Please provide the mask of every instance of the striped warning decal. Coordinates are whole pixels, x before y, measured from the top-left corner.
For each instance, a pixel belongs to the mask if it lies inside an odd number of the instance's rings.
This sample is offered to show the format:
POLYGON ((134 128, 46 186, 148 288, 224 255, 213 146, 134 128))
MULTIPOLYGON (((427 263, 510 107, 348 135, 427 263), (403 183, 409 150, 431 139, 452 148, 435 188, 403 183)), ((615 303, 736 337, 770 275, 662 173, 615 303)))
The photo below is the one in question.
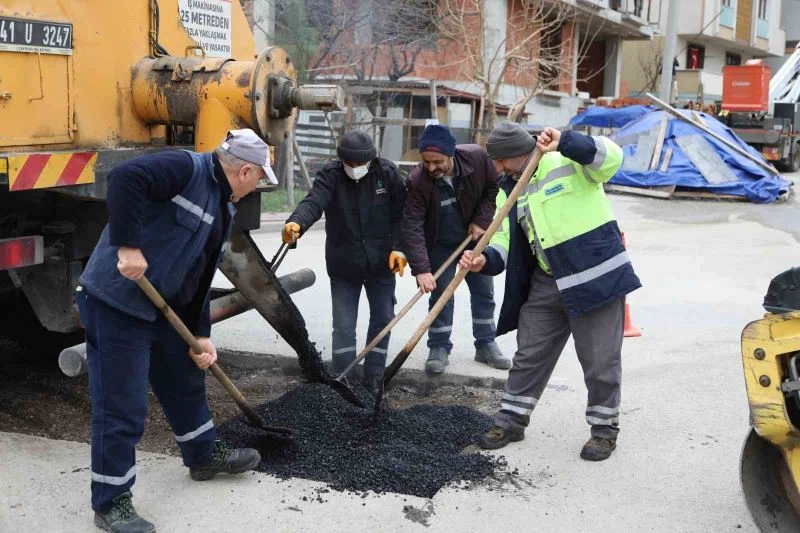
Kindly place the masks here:
POLYGON ((95 166, 97 158, 97 152, 70 152, 66 153, 41 153, 21 155, 8 155, 7 160, 7 166, 9 185, 9 190, 17 191, 93 183, 95 179, 95 166))

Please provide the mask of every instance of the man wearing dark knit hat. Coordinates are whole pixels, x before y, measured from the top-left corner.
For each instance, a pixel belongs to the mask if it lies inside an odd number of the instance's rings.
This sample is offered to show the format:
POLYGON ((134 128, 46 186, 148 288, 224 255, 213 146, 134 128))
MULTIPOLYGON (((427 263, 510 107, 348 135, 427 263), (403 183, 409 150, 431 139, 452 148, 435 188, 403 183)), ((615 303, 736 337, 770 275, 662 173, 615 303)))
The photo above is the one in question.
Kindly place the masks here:
MULTIPOLYGON (((331 161, 317 173, 311 190, 286 221, 282 236, 284 243, 293 243, 311 227, 325 213, 326 244, 325 253, 327 270, 331 284, 333 324, 332 354, 334 371, 341 372, 356 358, 356 327, 360 294, 365 289, 371 310, 367 337, 370 341, 394 318, 395 292, 395 273, 402 276, 407 263, 400 246, 401 236, 400 226, 405 195, 405 186, 394 164, 376 156, 376 150, 371 138, 359 129, 344 133, 337 149, 338 159, 331 161)), ((364 363, 364 385, 371 390, 375 390, 384 370, 389 339, 387 335, 367 356, 364 363)))
POLYGON ((607 459, 615 449, 619 427, 624 296, 641 286, 621 240, 621 234, 603 188, 623 162, 622 149, 608 138, 546 128, 535 139, 518 124, 506 121, 496 126, 489 135, 486 149, 498 168, 504 172, 496 203, 503 205, 536 147, 544 154, 527 187, 482 255, 465 252, 459 266, 494 276, 506 271, 505 295, 498 322, 499 335, 517 328, 517 349, 493 427, 478 441, 484 449, 497 449, 522 438, 567 340, 572 335, 588 392, 586 413, 591 435, 579 454, 584 460, 599 461, 607 459))
MULTIPOLYGON (((476 242, 491 222, 494 212, 498 173, 483 147, 473 144, 457 145, 449 129, 440 125, 429 125, 424 131, 418 143, 422 161, 410 174, 407 181, 408 195, 403 215, 403 239, 411 270, 421 290, 431 293, 428 309, 431 309, 455 275, 455 263, 446 269, 437 281, 432 275, 469 233, 476 242)), ((466 278, 471 294, 472 325, 475 349, 475 360, 499 369, 510 369, 511 361, 503 355, 495 341, 493 280, 488 276, 470 272, 466 278)), ((453 324, 454 303, 452 298, 431 325, 428 335, 429 353, 425 368, 427 374, 436 375, 444 373, 453 346, 450 340, 453 324)))

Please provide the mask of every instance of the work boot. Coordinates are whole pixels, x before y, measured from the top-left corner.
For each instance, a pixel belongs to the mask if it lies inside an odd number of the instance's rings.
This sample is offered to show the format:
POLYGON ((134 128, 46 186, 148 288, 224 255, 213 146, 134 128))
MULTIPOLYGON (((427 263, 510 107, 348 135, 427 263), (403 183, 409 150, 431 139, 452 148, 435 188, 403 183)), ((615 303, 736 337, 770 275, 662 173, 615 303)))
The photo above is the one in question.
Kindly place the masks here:
POLYGON ((196 481, 203 481, 211 479, 220 473, 233 474, 237 474, 254 469, 260 463, 261 457, 257 450, 249 448, 233 449, 217 439, 211 462, 205 466, 197 468, 190 468, 190 478, 196 481))
POLYGON ((616 447, 616 442, 615 440, 592 436, 583 447, 579 456, 583 459, 591 461, 601 461, 606 459, 609 457, 616 447))
POLYGON ((432 347, 430 350, 425 366, 425 372, 430 375, 438 375, 443 374, 448 363, 449 353, 445 347, 432 347))
POLYGON ((501 448, 512 442, 517 442, 524 439, 524 430, 519 428, 513 429, 509 429, 494 425, 490 430, 482 435, 479 440, 479 446, 483 449, 493 450, 501 448))
POLYGON ((112 500, 113 504, 112 508, 105 513, 95 512, 94 522, 96 526, 104 530, 114 533, 155 533, 155 526, 137 514, 131 500, 132 496, 130 492, 126 492, 116 497, 112 500))
POLYGON ((374 375, 365 375, 363 382, 363 386, 368 392, 374 396, 376 396, 378 390, 383 378, 383 374, 378 374, 374 375))
POLYGON ((496 369, 507 370, 511 368, 512 364, 511 360, 503 355, 499 347, 495 341, 492 341, 484 345, 476 348, 475 357, 474 356, 475 362, 484 363, 496 369))

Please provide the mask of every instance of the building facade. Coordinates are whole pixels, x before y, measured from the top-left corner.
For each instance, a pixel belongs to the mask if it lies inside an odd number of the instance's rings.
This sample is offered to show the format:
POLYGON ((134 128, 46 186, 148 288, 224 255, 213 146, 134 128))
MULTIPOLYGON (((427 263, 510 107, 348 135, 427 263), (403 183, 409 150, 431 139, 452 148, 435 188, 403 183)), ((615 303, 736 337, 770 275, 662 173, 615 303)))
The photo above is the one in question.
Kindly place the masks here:
MULTIPOLYGON (((781 15, 783 0, 672 0, 678 7, 675 76, 677 80, 677 94, 672 97, 680 104, 690 101, 708 104, 722 100, 722 71, 724 66, 744 64, 746 60, 757 58, 776 58, 784 55, 786 39, 781 15)), ((659 89, 657 79, 660 71, 663 38, 657 37, 651 42, 626 42, 623 46, 623 82, 632 96, 659 89)), ((663 35, 666 26, 668 2, 665 0, 660 7, 662 13, 656 31, 663 35)))
MULTIPOLYGON (((499 83, 496 103, 512 107, 533 90, 536 94, 525 105, 526 121, 532 127, 566 125, 581 107, 598 97, 620 97, 623 43, 628 40, 651 40, 660 19, 660 0, 545 0, 542 4, 552 4, 558 13, 560 27, 555 31, 543 31, 540 42, 532 43, 532 55, 548 50, 556 50, 556 60, 558 73, 543 84, 538 71, 529 71, 523 75, 511 67, 498 74, 487 69, 491 57, 502 57, 527 30, 520 31, 517 15, 522 2, 518 0, 484 0, 482 31, 476 33, 474 39, 481 39, 485 60, 482 64, 486 71, 483 75, 499 83)), ((408 76, 435 80, 455 89, 480 94, 481 86, 475 80, 476 76, 454 60, 464 50, 460 43, 442 42, 438 50, 421 54, 415 71, 408 76)))

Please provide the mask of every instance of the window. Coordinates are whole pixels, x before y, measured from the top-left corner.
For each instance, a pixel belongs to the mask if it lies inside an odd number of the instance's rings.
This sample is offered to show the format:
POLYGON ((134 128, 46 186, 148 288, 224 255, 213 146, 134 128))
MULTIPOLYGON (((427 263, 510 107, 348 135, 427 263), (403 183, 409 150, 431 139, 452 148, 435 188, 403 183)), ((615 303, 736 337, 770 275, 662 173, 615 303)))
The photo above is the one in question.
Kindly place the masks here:
POLYGON ((741 65, 742 63, 741 55, 726 52, 725 57, 725 65, 741 65))
POLYGON ((686 63, 686 68, 699 70, 704 68, 704 57, 705 51, 704 47, 697 45, 689 45, 687 50, 686 63))
POLYGON ((767 19, 768 7, 768 0, 758 0, 758 19, 765 20, 767 19))
POLYGON ((719 25, 731 28, 735 28, 736 6, 736 0, 720 0, 719 25))

